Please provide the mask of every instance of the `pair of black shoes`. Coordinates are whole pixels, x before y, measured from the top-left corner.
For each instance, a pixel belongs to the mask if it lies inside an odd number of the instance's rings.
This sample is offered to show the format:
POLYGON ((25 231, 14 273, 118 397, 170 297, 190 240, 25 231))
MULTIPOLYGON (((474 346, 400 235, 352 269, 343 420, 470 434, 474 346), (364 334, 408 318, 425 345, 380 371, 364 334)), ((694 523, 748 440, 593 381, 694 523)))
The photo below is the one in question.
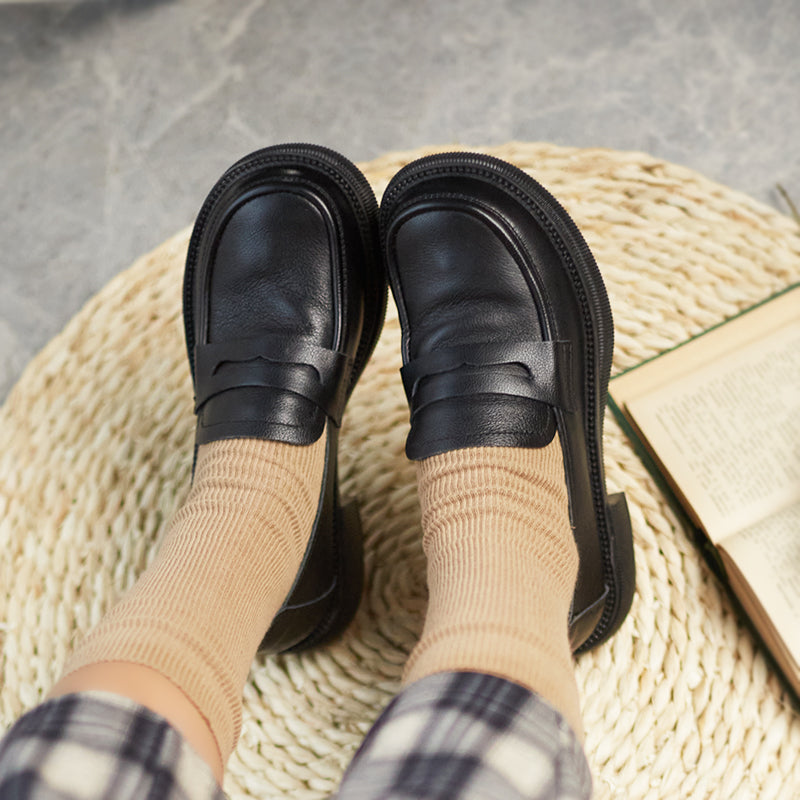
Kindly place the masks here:
POLYGON ((184 311, 188 352, 195 386, 197 445, 225 438, 252 437, 305 445, 326 437, 325 471, 313 532, 294 586, 261 644, 264 652, 303 650, 334 636, 349 623, 359 603, 363 573, 361 531, 355 507, 341 505, 337 480, 338 431, 345 405, 380 335, 390 283, 402 323, 402 376, 412 415, 406 453, 415 460, 458 448, 482 446, 543 447, 559 434, 564 456, 571 521, 580 556, 579 574, 570 617, 570 638, 574 651, 590 649, 612 635, 630 609, 634 584, 631 527, 623 495, 607 496, 603 468, 602 431, 613 346, 612 315, 601 276, 579 231, 561 206, 536 182, 514 166, 484 155, 457 153, 432 156, 409 164, 392 179, 379 209, 367 180, 351 162, 333 151, 310 145, 285 145, 257 151, 233 165, 216 184, 200 211, 189 246, 184 287, 184 311))

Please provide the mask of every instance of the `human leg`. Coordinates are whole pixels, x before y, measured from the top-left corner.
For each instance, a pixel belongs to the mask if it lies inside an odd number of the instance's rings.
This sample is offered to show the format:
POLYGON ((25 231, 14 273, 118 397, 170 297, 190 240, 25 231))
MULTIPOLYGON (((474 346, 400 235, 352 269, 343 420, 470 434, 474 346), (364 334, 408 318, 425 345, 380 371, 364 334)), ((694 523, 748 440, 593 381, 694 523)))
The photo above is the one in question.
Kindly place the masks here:
POLYGON ((388 186, 382 205, 385 256, 403 330, 403 379, 412 412, 407 454, 417 460, 424 544, 428 560, 429 607, 422 636, 406 667, 407 688, 379 721, 344 780, 340 800, 364 797, 530 798, 588 796, 585 759, 577 755, 581 723, 570 652, 595 646, 613 633, 629 609, 633 587, 632 541, 624 499, 607 497, 602 466, 602 422, 613 341, 610 311, 601 278, 587 247, 567 215, 540 186, 510 165, 470 153, 434 156, 406 167, 388 186), (472 713, 481 680, 498 696, 517 696, 520 704, 507 703, 491 725, 472 713), (434 687, 435 680, 461 687, 448 702, 434 687), (561 744, 549 753, 532 743, 549 740, 561 744), (479 674, 471 687, 464 670, 479 674), (525 735, 505 738, 518 725, 525 735), (429 704, 413 707, 429 691, 429 704), (454 713, 460 695, 465 705, 454 713))
POLYGON ((230 439, 200 446, 193 485, 184 506, 178 511, 155 560, 128 595, 119 602, 74 653, 50 696, 96 689, 120 693, 161 714, 175 726, 210 764, 220 781, 223 767, 236 744, 241 723, 241 692, 258 645, 289 592, 305 553, 315 516, 325 456, 324 441, 301 447, 252 439, 230 439))
POLYGON ((350 619, 360 596, 361 552, 357 519, 340 503, 336 472, 337 433, 345 403, 379 335, 387 290, 377 251, 377 208, 368 184, 351 164, 330 151, 302 144, 259 151, 233 166, 212 191, 199 216, 188 254, 184 302, 188 346, 198 418, 194 480, 188 499, 175 518, 155 560, 133 589, 76 650, 46 712, 95 689, 128 698, 158 713, 188 738, 219 778, 239 735, 241 691, 256 649, 275 653, 309 647, 338 632, 350 619))

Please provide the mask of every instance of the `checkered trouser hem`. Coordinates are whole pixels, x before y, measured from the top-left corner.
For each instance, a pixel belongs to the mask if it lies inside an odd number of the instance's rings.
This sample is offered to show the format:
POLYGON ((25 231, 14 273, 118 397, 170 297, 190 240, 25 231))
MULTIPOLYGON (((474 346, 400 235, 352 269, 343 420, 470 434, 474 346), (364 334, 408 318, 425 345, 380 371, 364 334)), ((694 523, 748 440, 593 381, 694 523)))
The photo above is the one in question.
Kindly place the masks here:
POLYGON ((411 800, 587 800, 591 795, 591 778, 586 758, 579 741, 562 716, 545 701, 515 683, 483 674, 463 672, 433 675, 410 685, 390 704, 369 733, 346 774, 335 800, 411 800))
MULTIPOLYGON (((591 793, 591 778, 581 746, 559 713, 538 697, 519 686, 502 679, 475 673, 445 673, 424 678, 404 690, 386 709, 368 735, 347 772, 335 800, 400 800, 425 798, 429 800, 587 800, 591 793)), ((163 718, 127 699, 103 692, 87 692, 51 700, 22 717, 0 743, 0 799, 32 800, 224 800, 207 764, 163 718)))
POLYGON ((0 799, 31 800, 200 800, 224 800, 224 796, 206 763, 166 720, 131 700, 105 692, 86 692, 61 697, 47 702, 23 716, 0 742, 0 799))

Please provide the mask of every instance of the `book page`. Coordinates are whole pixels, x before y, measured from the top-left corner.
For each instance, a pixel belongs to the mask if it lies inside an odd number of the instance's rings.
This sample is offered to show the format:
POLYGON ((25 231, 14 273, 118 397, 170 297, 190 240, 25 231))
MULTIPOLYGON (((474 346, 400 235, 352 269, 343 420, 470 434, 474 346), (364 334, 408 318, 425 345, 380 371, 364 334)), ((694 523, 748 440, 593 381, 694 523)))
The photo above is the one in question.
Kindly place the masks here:
POLYGON ((747 346, 785 325, 800 320, 800 283, 756 306, 746 310, 668 351, 611 379, 609 389, 612 398, 620 408, 629 400, 649 393, 691 372, 703 369, 717 359, 721 354, 730 353, 747 346))
POLYGON ((792 659, 795 672, 800 671, 800 502, 740 532, 725 540, 720 549, 726 551, 757 598, 765 613, 770 619, 774 629, 779 632, 785 649, 792 659))
MULTIPOLYGON (((697 370, 626 401, 624 407, 715 545, 732 534, 755 523, 779 509, 800 501, 800 321, 796 318, 764 336, 724 354, 697 370)), ((679 356, 680 349, 667 356, 679 356)))

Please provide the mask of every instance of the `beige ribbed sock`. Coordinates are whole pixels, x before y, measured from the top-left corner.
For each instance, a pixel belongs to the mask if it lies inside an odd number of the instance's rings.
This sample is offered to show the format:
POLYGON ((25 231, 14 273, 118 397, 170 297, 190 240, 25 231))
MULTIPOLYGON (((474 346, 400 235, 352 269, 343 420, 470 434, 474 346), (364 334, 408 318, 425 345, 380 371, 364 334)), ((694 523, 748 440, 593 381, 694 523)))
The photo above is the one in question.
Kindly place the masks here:
POLYGON ((65 669, 65 675, 87 665, 105 662, 128 662, 152 668, 172 681, 189 699, 205 719, 219 747, 223 765, 234 748, 241 728, 241 694, 254 655, 262 637, 290 590, 305 551, 317 509, 325 455, 325 436, 308 447, 251 439, 234 439, 215 442, 199 447, 193 486, 185 503, 173 520, 156 559, 131 590, 77 649, 65 669))
POLYGON ((423 542, 428 561, 429 606, 421 639, 410 656, 404 677, 406 683, 442 671, 478 671, 503 677, 535 691, 561 711, 577 733, 582 734, 578 694, 568 636, 568 615, 578 571, 578 555, 569 521, 568 502, 559 437, 542 449, 486 447, 452 451, 418 461, 419 492, 422 511, 423 542))

